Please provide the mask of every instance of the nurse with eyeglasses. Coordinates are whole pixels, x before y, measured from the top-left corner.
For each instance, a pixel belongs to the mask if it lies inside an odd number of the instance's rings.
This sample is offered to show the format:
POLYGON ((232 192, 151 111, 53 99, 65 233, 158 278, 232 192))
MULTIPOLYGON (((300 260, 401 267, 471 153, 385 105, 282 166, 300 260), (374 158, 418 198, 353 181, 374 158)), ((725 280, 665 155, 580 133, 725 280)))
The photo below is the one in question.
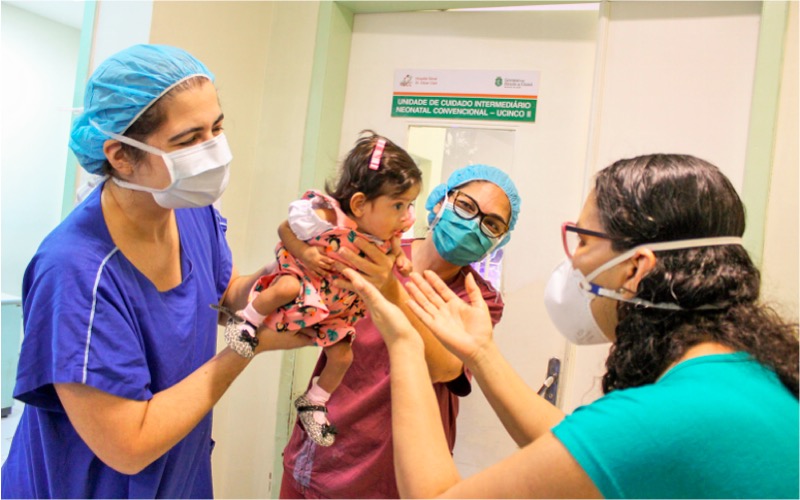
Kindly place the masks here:
MULTIPOLYGON (((475 292, 486 302, 490 325, 500 322, 504 307, 501 294, 470 266, 509 241, 520 212, 521 201, 515 185, 508 174, 497 168, 485 165, 470 165, 455 170, 445 182, 433 188, 425 204, 431 228, 422 239, 403 240, 403 248, 416 270, 426 270, 437 275, 454 295, 467 298, 466 283, 475 283, 475 292)), ((398 478, 393 467, 393 437, 390 431, 367 436, 360 432, 337 435, 335 447, 320 447, 307 439, 297 424, 284 452, 284 473, 281 486, 280 498, 399 498, 398 478), (342 457, 360 457, 353 461, 342 457)), ((367 317, 355 325, 358 342, 353 344, 354 360, 338 390, 348 391, 348 398, 332 397, 328 404, 331 413, 337 415, 337 427, 366 429, 388 429, 392 410, 390 385, 389 354, 372 317, 367 317)), ((436 396, 438 426, 443 430, 448 450, 454 449, 460 400, 471 392, 471 376, 461 360, 446 349, 425 325, 413 318, 425 347, 425 361, 429 376, 428 387, 436 396)), ((407 306, 409 297, 403 285, 408 279, 392 273, 392 260, 371 245, 355 240, 364 255, 346 251, 341 255, 380 288, 387 298, 413 317, 407 306)), ((318 376, 327 362, 323 354, 312 376, 318 376)))
POLYGON ((497 239, 504 235, 508 230, 508 223, 499 215, 494 213, 488 214, 484 213, 475 199, 462 191, 458 190, 453 190, 447 195, 452 198, 451 205, 456 214, 464 220, 473 220, 478 218, 479 226, 482 233, 488 237, 497 239))

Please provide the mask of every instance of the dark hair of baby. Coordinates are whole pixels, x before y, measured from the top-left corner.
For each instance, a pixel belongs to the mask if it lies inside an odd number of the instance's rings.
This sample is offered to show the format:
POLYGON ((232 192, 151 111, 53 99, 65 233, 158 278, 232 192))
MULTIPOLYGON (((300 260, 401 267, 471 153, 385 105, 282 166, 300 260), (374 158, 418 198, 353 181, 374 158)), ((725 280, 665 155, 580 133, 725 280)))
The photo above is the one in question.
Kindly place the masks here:
POLYGON ((342 163, 338 179, 334 186, 326 182, 325 190, 332 198, 336 199, 343 211, 348 215, 353 215, 349 205, 351 197, 358 192, 363 193, 369 202, 383 195, 399 195, 422 182, 422 173, 408 153, 390 140, 376 134, 370 130, 361 131, 361 135, 342 163), (386 141, 378 170, 369 169, 371 159, 377 143, 381 138, 386 141))

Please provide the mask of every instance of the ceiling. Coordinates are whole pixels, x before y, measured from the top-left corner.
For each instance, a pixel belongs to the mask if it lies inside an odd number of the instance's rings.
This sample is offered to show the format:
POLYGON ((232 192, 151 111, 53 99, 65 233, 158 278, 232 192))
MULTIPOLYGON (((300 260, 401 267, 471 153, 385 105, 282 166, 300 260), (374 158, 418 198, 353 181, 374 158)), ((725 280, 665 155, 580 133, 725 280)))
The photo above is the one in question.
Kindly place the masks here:
MULTIPOLYGON (((403 12, 426 10, 446 10, 472 8, 493 8, 535 6, 554 6, 561 5, 566 8, 573 7, 581 8, 580 4, 596 2, 600 0, 387 0, 340 0, 336 2, 357 14, 372 13, 403 12)), ((84 9, 85 0, 1 0, 5 4, 12 5, 57 22, 79 29, 81 29, 84 9)))

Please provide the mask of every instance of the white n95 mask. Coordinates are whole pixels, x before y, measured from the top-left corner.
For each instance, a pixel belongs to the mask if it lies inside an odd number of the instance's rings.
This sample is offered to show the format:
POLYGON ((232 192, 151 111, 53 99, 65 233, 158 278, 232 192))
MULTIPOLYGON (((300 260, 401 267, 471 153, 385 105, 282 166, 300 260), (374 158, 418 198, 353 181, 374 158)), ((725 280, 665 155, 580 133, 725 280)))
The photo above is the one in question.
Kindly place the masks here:
POLYGON ((561 334, 571 342, 580 345, 589 345, 610 342, 597 324, 591 310, 591 302, 595 296, 590 292, 585 290, 580 283, 586 279, 578 269, 573 268, 570 260, 566 259, 554 270, 545 289, 544 304, 551 319, 561 334))
MULTIPOLYGON (((574 268, 570 259, 563 261, 554 271, 546 287, 544 300, 549 316, 561 334, 574 343, 580 345, 598 344, 610 341, 599 327, 591 311, 591 302, 596 295, 623 302, 632 303, 647 308, 670 310, 684 310, 677 303, 655 303, 635 297, 629 299, 617 291, 604 288, 592 282, 601 273, 633 257, 639 249, 646 248, 655 251, 661 251, 727 245, 742 245, 742 237, 712 237, 645 244, 634 247, 610 260, 585 277, 579 270, 574 268)), ((697 310, 718 309, 722 306, 709 304, 697 308, 697 310)))
POLYGON ((122 135, 102 131, 111 137, 124 143, 155 155, 161 156, 170 175, 171 184, 162 190, 134 184, 112 176, 112 180, 121 187, 134 190, 152 193, 156 203, 165 208, 173 209, 182 208, 195 208, 209 206, 220 198, 229 182, 229 165, 233 158, 224 133, 200 144, 171 152, 167 152, 122 135))

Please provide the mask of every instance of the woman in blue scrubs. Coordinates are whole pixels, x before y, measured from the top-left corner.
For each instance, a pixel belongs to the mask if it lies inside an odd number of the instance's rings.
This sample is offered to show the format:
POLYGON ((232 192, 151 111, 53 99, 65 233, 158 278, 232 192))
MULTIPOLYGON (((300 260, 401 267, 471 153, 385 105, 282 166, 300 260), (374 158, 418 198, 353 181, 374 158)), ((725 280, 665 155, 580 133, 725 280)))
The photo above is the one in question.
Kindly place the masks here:
MULTIPOLYGON (((83 168, 106 179, 44 240, 29 265, 23 279, 24 336, 14 397, 27 404, 2 471, 2 498, 212 498, 211 461, 211 408, 250 361, 227 347, 215 355, 218 315, 210 304, 239 310, 260 271, 248 277, 238 275, 225 237, 226 221, 212 205, 226 188, 232 156, 223 133, 223 116, 210 70, 185 51, 169 46, 137 45, 112 56, 97 68, 87 85, 83 112, 72 125, 70 146, 83 168)), ((283 336, 262 328, 256 352, 310 345, 305 336, 283 336)))

